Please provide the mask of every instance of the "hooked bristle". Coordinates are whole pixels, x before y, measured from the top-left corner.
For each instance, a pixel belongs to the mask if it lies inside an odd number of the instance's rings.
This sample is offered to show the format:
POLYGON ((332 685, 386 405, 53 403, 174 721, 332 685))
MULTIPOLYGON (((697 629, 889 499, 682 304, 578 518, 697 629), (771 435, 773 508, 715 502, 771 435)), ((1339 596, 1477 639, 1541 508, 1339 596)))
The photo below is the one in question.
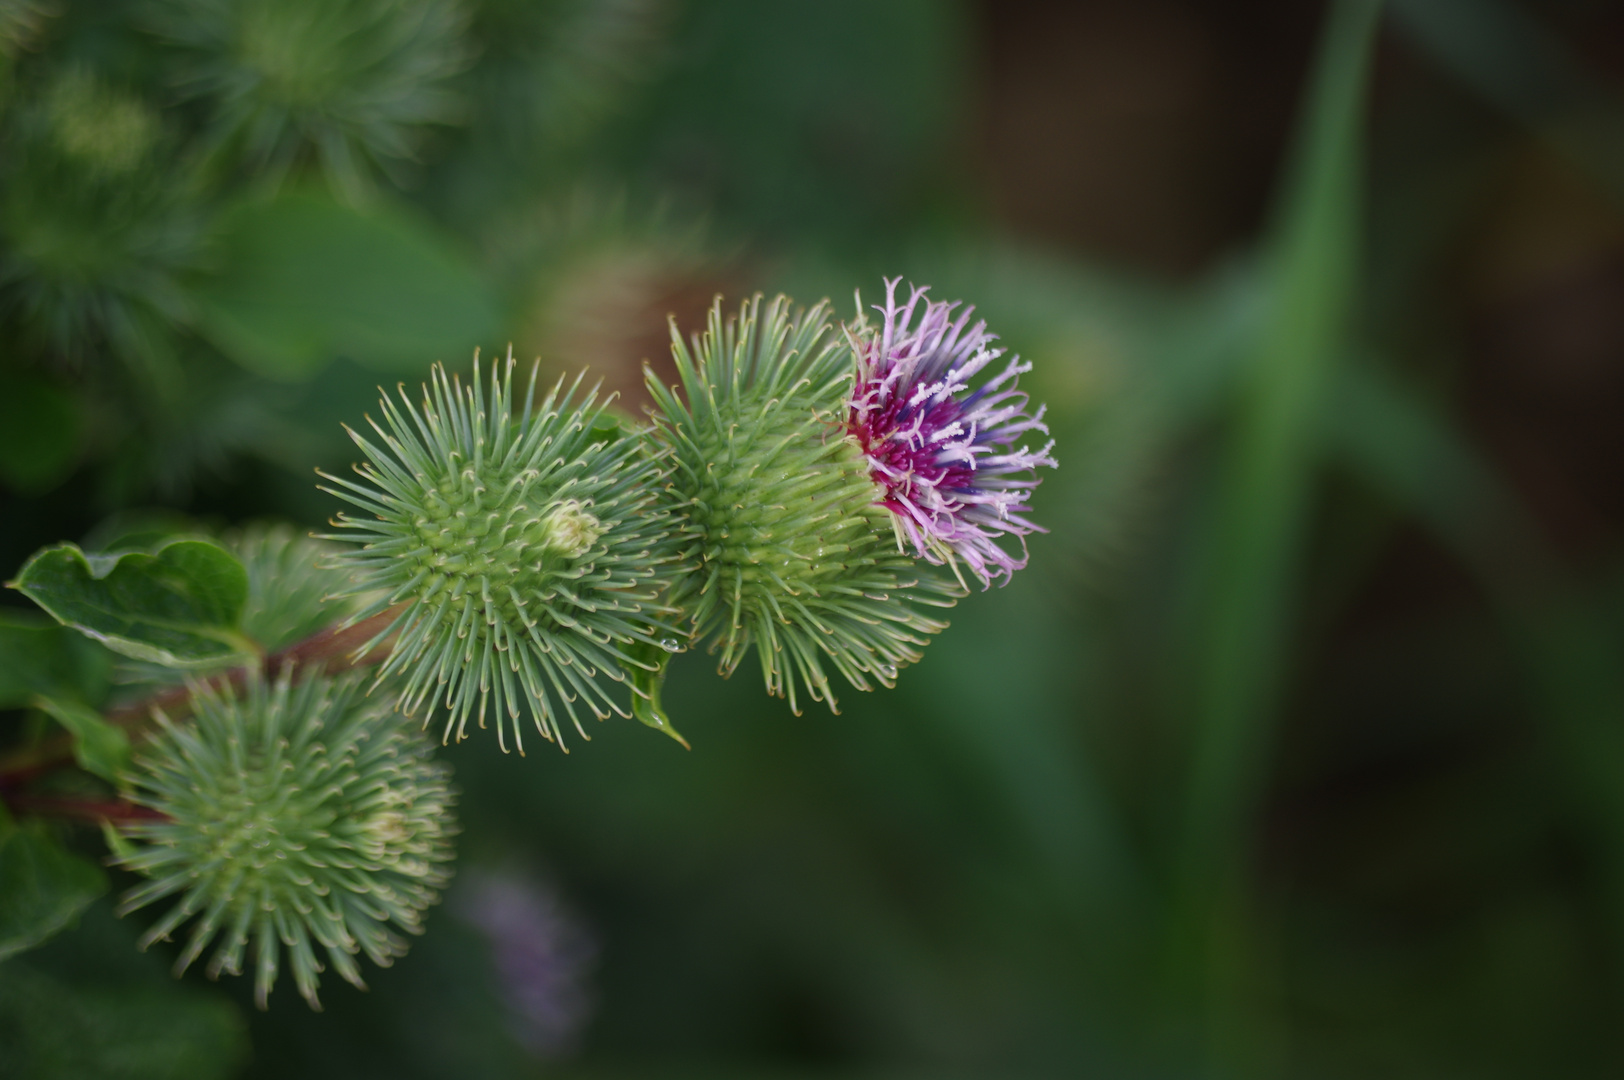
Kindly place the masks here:
POLYGON ((365 697, 358 676, 308 677, 294 685, 291 670, 269 685, 253 672, 240 698, 203 684, 191 692, 192 722, 176 726, 160 716, 160 730, 140 749, 129 777, 133 801, 159 815, 119 826, 136 845, 118 863, 150 879, 123 897, 121 914, 178 894, 178 902, 146 932, 143 945, 164 939, 197 915, 176 968, 183 971, 218 940, 207 972, 241 974, 247 947, 254 946, 256 999, 264 1008, 285 946, 299 993, 316 1009, 318 976, 325 962, 350 983, 365 987, 354 957, 363 953, 382 967, 407 950, 400 933, 420 934, 423 914, 448 880, 455 824, 448 766, 432 760, 430 743, 402 721, 386 703, 365 697))
POLYGON ((339 539, 358 545, 337 560, 352 573, 351 594, 374 594, 357 620, 401 605, 398 616, 367 648, 394 635, 396 639, 377 681, 398 677, 398 706, 427 721, 437 707, 447 710, 443 739, 466 737, 468 720, 495 716, 499 745, 524 751, 519 717, 528 710, 542 736, 562 745, 561 712, 586 739, 577 704, 600 719, 627 712, 604 684, 625 682, 631 669, 648 669, 641 646, 675 647, 679 634, 663 601, 676 555, 676 540, 666 512, 655 503, 665 468, 640 440, 614 431, 593 392, 577 400, 580 378, 566 390, 561 382, 537 403, 533 368, 528 391, 515 396, 511 351, 503 367, 492 363, 487 381, 476 368, 468 386, 436 366, 421 404, 382 399, 383 423, 371 424, 381 443, 355 436, 369 463, 358 469, 364 484, 337 479, 328 491, 371 513, 370 520, 341 515, 339 539))

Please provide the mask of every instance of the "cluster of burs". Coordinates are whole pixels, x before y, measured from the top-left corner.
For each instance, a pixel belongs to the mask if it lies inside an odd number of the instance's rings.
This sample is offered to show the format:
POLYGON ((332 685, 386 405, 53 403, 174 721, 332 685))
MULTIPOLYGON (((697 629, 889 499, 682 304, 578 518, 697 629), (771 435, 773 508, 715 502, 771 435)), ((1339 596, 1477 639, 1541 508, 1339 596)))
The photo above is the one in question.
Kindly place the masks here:
POLYGON ((753 647, 768 691, 798 709, 807 698, 836 707, 835 673, 856 690, 889 687, 945 624, 940 615, 974 584, 991 585, 1024 565, 1028 496, 1051 452, 1020 444, 1045 428, 1015 383, 1025 366, 1003 354, 970 311, 914 291, 902 301, 892 281, 879 320, 834 321, 824 303, 802 311, 786 299, 748 301, 733 318, 714 307, 705 332, 674 344, 678 386, 647 377, 653 405, 639 422, 583 387, 583 379, 538 386, 537 368, 516 371, 512 357, 475 365, 467 378, 437 368, 419 396, 400 388, 353 438, 365 458, 353 479, 326 476, 327 490, 352 504, 329 537, 283 545, 279 559, 313 558, 327 583, 327 621, 360 632, 345 664, 372 657, 376 669, 329 674, 308 665, 277 677, 196 683, 184 723, 165 719, 139 752, 127 789, 151 815, 121 826, 124 864, 150 879, 125 899, 129 910, 175 894, 180 900, 148 933, 161 940, 191 920, 182 969, 215 944, 209 972, 237 972, 251 953, 263 1003, 285 947, 299 991, 314 1005, 318 975, 327 966, 358 985, 357 953, 387 964, 448 876, 453 794, 426 730, 446 741, 489 727, 503 749, 525 750, 527 733, 563 745, 567 728, 587 739, 587 718, 634 717, 681 740, 660 703, 660 685, 673 654, 707 647, 730 675, 753 647))

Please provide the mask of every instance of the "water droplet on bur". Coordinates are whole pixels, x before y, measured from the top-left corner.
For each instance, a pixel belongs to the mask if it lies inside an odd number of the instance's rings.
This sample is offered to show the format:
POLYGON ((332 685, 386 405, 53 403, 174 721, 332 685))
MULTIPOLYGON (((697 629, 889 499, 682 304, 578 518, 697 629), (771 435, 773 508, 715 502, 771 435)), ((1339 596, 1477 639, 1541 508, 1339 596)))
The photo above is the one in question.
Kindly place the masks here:
POLYGON ((670 638, 666 638, 659 641, 659 646, 666 651, 675 653, 681 649, 680 643, 676 639, 670 638))

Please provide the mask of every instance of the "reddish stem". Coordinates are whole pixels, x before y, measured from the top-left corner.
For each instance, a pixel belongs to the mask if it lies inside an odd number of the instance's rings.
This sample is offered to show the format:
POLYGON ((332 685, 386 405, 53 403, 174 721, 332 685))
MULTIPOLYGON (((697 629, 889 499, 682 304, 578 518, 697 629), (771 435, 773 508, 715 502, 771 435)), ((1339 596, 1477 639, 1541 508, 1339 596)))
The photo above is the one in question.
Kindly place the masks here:
MULTIPOLYGON (((268 679, 276 679, 287 671, 319 663, 328 674, 379 663, 388 656, 391 642, 386 641, 362 657, 353 654, 384 629, 400 614, 401 606, 396 606, 347 628, 329 627, 302 641, 266 656, 261 664, 261 674, 268 679)), ((143 726, 157 710, 173 719, 185 715, 192 692, 186 685, 167 688, 147 698, 108 710, 105 715, 110 722, 122 726, 143 726)), ((219 689, 229 685, 234 692, 241 692, 247 681, 247 668, 237 668, 206 681, 219 689)))
POLYGON ((12 791, 4 796, 5 803, 14 812, 95 823, 108 822, 112 823, 165 820, 165 815, 155 810, 119 798, 85 798, 37 795, 12 791))
MULTIPOLYGON (((328 627, 302 641, 266 656, 260 664, 261 675, 270 680, 301 668, 318 665, 329 674, 379 663, 388 657, 393 640, 386 640, 362 656, 356 653, 393 622, 405 605, 398 605, 347 628, 328 627)), ((73 760, 71 737, 63 735, 0 759, 0 789, 13 788, 73 760)), ((191 690, 186 684, 166 688, 143 699, 107 710, 104 715, 109 722, 137 733, 148 725, 158 710, 174 720, 185 716, 189 710, 191 690)), ((238 668, 211 677, 206 683, 217 688, 229 687, 235 695, 247 686, 248 668, 238 668)), ((17 796, 7 795, 8 802, 17 796)))

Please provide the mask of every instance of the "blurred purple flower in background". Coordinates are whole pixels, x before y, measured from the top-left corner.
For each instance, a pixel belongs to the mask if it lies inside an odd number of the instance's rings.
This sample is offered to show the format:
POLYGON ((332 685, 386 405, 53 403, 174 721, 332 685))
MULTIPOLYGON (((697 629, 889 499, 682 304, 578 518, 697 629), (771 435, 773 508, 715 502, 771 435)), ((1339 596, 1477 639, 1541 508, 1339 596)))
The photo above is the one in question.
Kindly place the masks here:
POLYGON ((862 315, 847 330, 857 361, 857 378, 849 405, 847 428, 867 456, 871 477, 886 490, 882 503, 892 512, 900 543, 905 539, 918 556, 938 565, 964 563, 984 587, 1026 565, 1025 535, 1042 529, 1026 519, 1028 494, 1039 484, 1033 471, 1040 466, 1055 467, 1052 439, 1039 451, 1013 445, 1025 432, 1049 432, 1042 422, 1043 406, 1029 416, 1027 396, 1016 388, 1017 377, 1031 368, 1013 357, 1001 372, 971 391, 971 380, 1006 351, 989 347, 997 337, 987 332, 985 321, 969 324, 973 306, 953 317, 959 302, 928 302, 925 288, 914 287, 905 306, 896 304, 897 279, 888 280, 883 326, 871 327, 862 315), (1018 559, 996 542, 1007 534, 1021 539, 1018 559))
POLYGON ((557 1058, 572 1052, 593 1008, 587 985, 598 952, 594 940, 566 909, 556 889, 524 873, 511 870, 474 870, 467 872, 454 904, 455 914, 488 938, 499 989, 508 1010, 509 1028, 516 1040, 536 1057, 557 1058))

